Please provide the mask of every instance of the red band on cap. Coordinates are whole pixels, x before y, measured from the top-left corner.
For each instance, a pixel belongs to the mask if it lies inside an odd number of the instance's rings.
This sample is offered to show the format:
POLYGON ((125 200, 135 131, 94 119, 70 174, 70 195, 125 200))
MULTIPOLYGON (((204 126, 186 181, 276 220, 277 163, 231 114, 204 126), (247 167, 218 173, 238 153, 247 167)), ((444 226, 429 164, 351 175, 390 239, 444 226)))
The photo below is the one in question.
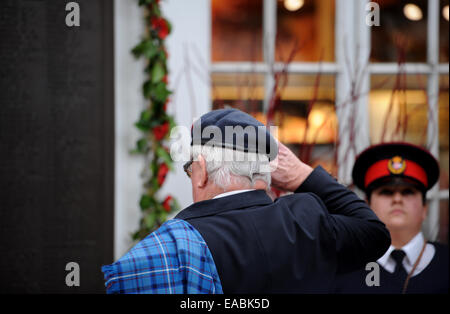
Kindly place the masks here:
MULTIPOLYGON (((370 167, 366 173, 364 182, 364 186, 366 189, 368 185, 379 178, 391 176, 391 173, 388 168, 389 159, 384 159, 386 160, 381 160, 375 163, 370 167)), ((405 160, 406 164, 406 168, 402 174, 404 176, 410 177, 417 180, 422 183, 426 187, 428 187, 428 182, 426 173, 424 169, 416 163, 409 160, 405 160)))

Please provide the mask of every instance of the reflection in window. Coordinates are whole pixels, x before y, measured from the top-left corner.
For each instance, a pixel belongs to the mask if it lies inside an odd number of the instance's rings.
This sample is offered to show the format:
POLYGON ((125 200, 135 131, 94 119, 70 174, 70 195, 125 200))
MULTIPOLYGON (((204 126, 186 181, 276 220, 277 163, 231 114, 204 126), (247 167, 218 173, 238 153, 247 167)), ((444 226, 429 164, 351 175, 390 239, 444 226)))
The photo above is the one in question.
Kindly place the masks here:
POLYGON ((212 12, 212 62, 229 61, 262 61, 262 22, 263 0, 211 0, 212 12))
POLYGON ((439 62, 449 62, 449 5, 449 0, 440 0, 440 12, 439 39, 440 44, 439 55, 439 62))
POLYGON ((372 41, 371 62, 426 62, 427 40, 427 14, 428 5, 427 0, 416 0, 411 3, 407 1, 376 0, 380 7, 380 26, 372 27, 372 41), (411 6, 405 8, 409 3, 411 6))
MULTIPOLYGON (((279 99, 271 125, 278 126, 278 139, 285 144, 304 161, 315 166, 319 164, 332 173, 336 175, 337 171, 335 160, 335 142, 337 135, 337 120, 334 107, 335 95, 334 87, 335 83, 334 76, 328 75, 317 76, 313 75, 296 75, 292 74, 287 77, 286 83, 278 85, 279 99)), ((237 108, 250 114, 263 123, 267 125, 267 115, 262 112, 264 92, 262 75, 254 74, 213 74, 213 109, 229 107, 237 108)))
POLYGON ((439 105, 439 159, 441 171, 440 178, 440 189, 449 189, 449 75, 441 75, 440 78, 439 105))
MULTIPOLYGON (((439 181, 440 189, 448 191, 449 187, 449 75, 440 75, 440 85, 438 103, 439 101, 439 156, 440 174, 439 181)), ((438 240, 442 243, 448 244, 449 242, 448 226, 449 222, 449 200, 440 200, 440 214, 439 223, 440 221, 438 240)))
MULTIPOLYGON (((334 61, 334 42, 335 0, 323 0, 319 1, 309 0, 301 1, 302 5, 299 9, 292 11, 287 10, 284 0, 277 0, 277 28, 275 57, 276 61, 287 62, 291 54, 295 53, 290 61, 334 61)), ((258 62, 263 60, 262 48, 263 44, 263 0, 212 0, 212 62, 231 61, 247 61, 258 62)))
POLYGON ((212 76, 212 86, 211 90, 213 102, 213 109, 223 108, 229 106, 239 109, 248 113, 254 113, 262 111, 262 106, 264 95, 264 74, 232 73, 214 73, 212 76))
POLYGON ((426 146, 427 137, 428 109, 426 86, 426 76, 422 75, 407 75, 399 74, 397 75, 373 75, 371 78, 371 91, 369 97, 370 140, 373 144, 382 142, 395 141, 405 141, 413 143, 420 146, 426 146))
POLYGON ((287 9, 284 0, 279 0, 277 8, 277 27, 276 50, 275 56, 277 61, 287 62, 288 60, 293 61, 324 61, 329 62, 334 61, 334 32, 335 0, 328 0, 314 1, 310 0, 302 1, 303 5, 295 11, 291 11, 287 9), (293 58, 289 56, 294 53, 293 58))

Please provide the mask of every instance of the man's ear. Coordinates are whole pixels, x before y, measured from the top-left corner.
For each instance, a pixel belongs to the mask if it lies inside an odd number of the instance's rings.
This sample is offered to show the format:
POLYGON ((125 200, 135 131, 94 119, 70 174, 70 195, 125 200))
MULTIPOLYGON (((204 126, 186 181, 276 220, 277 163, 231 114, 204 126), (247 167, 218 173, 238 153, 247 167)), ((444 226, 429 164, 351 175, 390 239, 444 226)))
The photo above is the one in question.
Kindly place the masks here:
POLYGON ((206 186, 206 185, 208 181, 208 176, 206 164, 206 161, 202 155, 200 155, 198 156, 199 176, 198 187, 202 188, 202 187, 206 186))

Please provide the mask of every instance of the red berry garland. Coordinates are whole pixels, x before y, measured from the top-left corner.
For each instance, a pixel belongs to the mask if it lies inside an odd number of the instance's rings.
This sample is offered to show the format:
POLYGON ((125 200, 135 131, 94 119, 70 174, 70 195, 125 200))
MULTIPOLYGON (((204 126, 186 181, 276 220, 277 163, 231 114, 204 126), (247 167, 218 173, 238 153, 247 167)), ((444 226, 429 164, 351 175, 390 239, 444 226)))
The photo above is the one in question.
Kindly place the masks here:
POLYGON ((146 192, 142 195, 139 203, 143 214, 139 229, 133 235, 133 240, 142 239, 161 225, 167 218, 167 214, 173 210, 179 208, 177 201, 171 196, 167 196, 162 202, 158 200, 158 192, 164 183, 168 173, 172 168, 172 160, 164 143, 168 136, 171 128, 175 126, 174 118, 167 113, 167 107, 170 101, 169 96, 171 92, 168 88, 169 80, 167 66, 168 55, 164 41, 171 31, 171 24, 161 15, 160 0, 139 0, 139 5, 145 9, 146 15, 146 31, 145 36, 138 45, 133 48, 132 52, 137 58, 144 57, 148 64, 145 70, 148 76, 143 85, 143 93, 145 98, 149 100, 149 106, 141 113, 139 121, 135 123, 136 127, 144 133, 142 138, 137 141, 136 149, 132 152, 145 154, 151 157, 149 167, 151 174, 144 186, 146 187, 146 192))

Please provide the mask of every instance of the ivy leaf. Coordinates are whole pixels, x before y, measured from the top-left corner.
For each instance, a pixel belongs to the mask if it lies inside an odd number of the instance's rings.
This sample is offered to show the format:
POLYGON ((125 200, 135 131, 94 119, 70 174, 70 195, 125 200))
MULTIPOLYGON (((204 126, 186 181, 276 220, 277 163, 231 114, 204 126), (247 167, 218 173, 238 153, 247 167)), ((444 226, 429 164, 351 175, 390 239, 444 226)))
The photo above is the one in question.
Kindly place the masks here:
POLYGON ((162 62, 164 63, 168 62, 167 61, 166 55, 163 49, 160 49, 157 54, 158 59, 162 62))
POLYGON ((153 160, 150 165, 150 169, 154 175, 156 175, 158 171, 158 165, 156 161, 157 160, 153 160))
POLYGON ((138 152, 144 153, 147 152, 148 148, 148 140, 145 138, 141 138, 143 139, 138 140, 136 144, 138 152))
POLYGON ((161 81, 165 75, 166 73, 166 72, 163 66, 160 62, 158 62, 154 64, 151 75, 152 75, 152 81, 153 83, 157 83, 161 81))
POLYGON ((152 212, 148 213, 150 214, 145 215, 144 220, 145 225, 150 229, 153 229, 156 219, 156 213, 152 211, 152 212))
POLYGON ((173 117, 171 116, 167 116, 167 118, 169 122, 169 129, 172 130, 172 128, 176 126, 176 123, 173 117))
POLYGON ((150 130, 150 129, 152 125, 151 112, 148 110, 144 110, 141 114, 139 121, 135 123, 135 126, 142 131, 145 131, 143 132, 150 130))
POLYGON ((142 40, 139 44, 132 49, 132 51, 133 55, 137 58, 143 55, 148 58, 153 58, 159 51, 158 47, 154 46, 151 40, 142 40))
POLYGON ((167 213, 164 209, 161 213, 160 211, 159 218, 159 220, 162 222, 166 221, 167 219, 168 214, 167 213))
MULTIPOLYGON (((157 5, 153 6, 153 15, 157 16, 161 16, 161 12, 159 7, 160 6, 157 5)), ((151 0, 149 1, 153 1, 155 0, 151 0)))
POLYGON ((136 146, 135 149, 131 150, 130 153, 133 154, 139 154, 139 153, 143 154, 147 153, 149 149, 148 140, 145 138, 141 138, 136 142, 136 146))
POLYGON ((147 5, 153 2, 155 0, 139 0, 139 6, 143 5, 147 5))
POLYGON ((166 163, 170 170, 173 170, 172 162, 173 164, 173 162, 171 158, 169 153, 161 146, 160 146, 156 148, 156 153, 159 158, 163 159, 164 163, 166 163))
POLYGON ((148 49, 144 51, 144 55, 147 59, 151 59, 155 57, 158 53, 158 49, 157 47, 152 45, 148 49))
POLYGON ((160 188, 159 187, 158 181, 156 176, 154 176, 151 180, 152 187, 154 191, 156 191, 160 188))
POLYGON ((140 238, 141 230, 139 230, 135 232, 132 234, 132 238, 133 242, 135 240, 139 240, 141 237, 140 238))
POLYGON ((172 30, 172 26, 170 22, 166 19, 166 21, 165 19, 168 29, 168 33, 170 34, 172 30))
POLYGON ((154 96, 155 100, 159 102, 164 103, 167 98, 172 92, 170 91, 166 88, 166 84, 162 82, 159 82, 156 86, 155 90, 154 91, 154 96))
POLYGON ((143 94, 145 98, 150 98, 152 94, 153 88, 151 81, 147 80, 143 85, 143 94))
POLYGON ((149 208, 150 208, 151 204, 153 203, 152 199, 149 195, 143 194, 145 195, 142 195, 139 203, 140 205, 141 210, 145 210, 149 208))
POLYGON ((171 211, 176 211, 180 209, 180 205, 178 201, 174 198, 172 198, 171 211))

